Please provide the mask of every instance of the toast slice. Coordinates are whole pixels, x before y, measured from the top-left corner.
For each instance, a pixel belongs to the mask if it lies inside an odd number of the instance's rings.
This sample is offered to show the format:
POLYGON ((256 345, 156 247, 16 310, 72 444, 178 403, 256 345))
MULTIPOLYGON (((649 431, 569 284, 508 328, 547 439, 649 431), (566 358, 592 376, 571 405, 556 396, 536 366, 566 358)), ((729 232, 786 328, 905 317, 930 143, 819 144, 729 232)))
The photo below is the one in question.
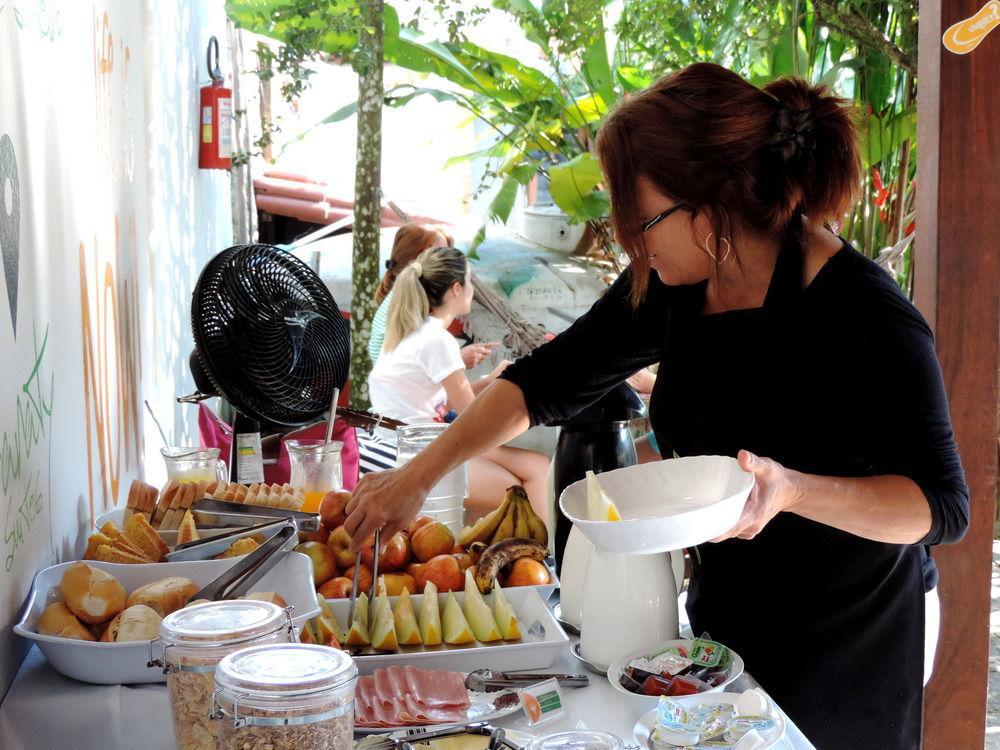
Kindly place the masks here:
POLYGON ((145 563, 152 561, 145 558, 145 554, 140 548, 133 544, 117 526, 112 521, 108 521, 100 528, 100 532, 111 539, 111 547, 136 556, 144 558, 145 563))
POLYGON ((104 544, 100 544, 97 548, 94 559, 100 561, 112 563, 129 564, 142 564, 151 562, 144 557, 135 555, 117 548, 104 544))
POLYGON ((152 525, 157 528, 161 526, 175 494, 181 486, 176 480, 170 480, 159 495, 158 502, 151 520, 152 525))
POLYGON ((141 550, 144 555, 154 562, 159 562, 164 560, 169 548, 157 532, 140 512, 136 512, 126 520, 124 530, 125 537, 135 546, 141 550))
POLYGON ((177 540, 178 545, 198 540, 201 538, 196 526, 191 509, 185 511, 181 521, 178 527, 177 540))

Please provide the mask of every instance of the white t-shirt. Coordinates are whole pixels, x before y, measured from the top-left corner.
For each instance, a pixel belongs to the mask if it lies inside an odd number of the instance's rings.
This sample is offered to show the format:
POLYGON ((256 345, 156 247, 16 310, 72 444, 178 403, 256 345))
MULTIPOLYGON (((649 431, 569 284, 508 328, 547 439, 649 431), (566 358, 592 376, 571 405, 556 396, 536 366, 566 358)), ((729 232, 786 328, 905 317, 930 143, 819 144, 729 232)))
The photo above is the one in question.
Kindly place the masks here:
POLYGON ((439 411, 447 399, 445 390, 441 384, 446 377, 464 368, 458 342, 445 328, 441 320, 430 315, 418 329, 411 333, 390 352, 382 351, 368 377, 369 393, 373 410, 382 415, 409 423, 421 423, 439 419, 443 411, 439 411))

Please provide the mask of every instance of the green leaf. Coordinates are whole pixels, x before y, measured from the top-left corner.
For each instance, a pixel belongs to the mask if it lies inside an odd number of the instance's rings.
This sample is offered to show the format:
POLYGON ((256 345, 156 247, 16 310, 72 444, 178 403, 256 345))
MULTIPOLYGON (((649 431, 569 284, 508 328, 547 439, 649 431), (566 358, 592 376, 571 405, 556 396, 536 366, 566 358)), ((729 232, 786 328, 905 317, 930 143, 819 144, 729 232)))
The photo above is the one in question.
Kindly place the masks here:
POLYGON ((624 89, 629 92, 637 91, 648 87, 654 81, 651 77, 644 74, 639 68, 632 66, 619 66, 615 71, 618 78, 624 89))
POLYGON ((836 63, 827 71, 817 83, 819 85, 827 85, 834 88, 841 73, 846 70, 858 71, 864 62, 858 58, 851 58, 836 63))
POLYGON ((515 202, 520 184, 514 176, 510 175, 504 179, 498 192, 492 201, 488 209, 488 216, 492 219, 500 223, 505 224, 509 218, 515 202))
POLYGON ((600 120, 608 113, 608 108, 601 96, 589 94, 576 100, 562 112, 562 118, 569 127, 579 128, 600 120))
POLYGON ((594 218, 590 215, 595 209, 593 203, 594 199, 589 197, 594 194, 594 189, 603 178, 598 162, 592 153, 586 152, 567 162, 549 168, 549 191, 554 201, 571 219, 577 221, 583 218, 594 218))
POLYGON ((598 94, 605 103, 613 102, 616 98, 615 94, 606 41, 602 6, 598 3, 594 19, 595 31, 593 40, 584 51, 583 63, 581 71, 589 85, 591 92, 598 94))
POLYGON ((478 260, 479 258, 477 251, 478 248, 485 239, 486 231, 486 225, 482 224, 479 228, 470 245, 470 248, 467 257, 472 260, 478 260))

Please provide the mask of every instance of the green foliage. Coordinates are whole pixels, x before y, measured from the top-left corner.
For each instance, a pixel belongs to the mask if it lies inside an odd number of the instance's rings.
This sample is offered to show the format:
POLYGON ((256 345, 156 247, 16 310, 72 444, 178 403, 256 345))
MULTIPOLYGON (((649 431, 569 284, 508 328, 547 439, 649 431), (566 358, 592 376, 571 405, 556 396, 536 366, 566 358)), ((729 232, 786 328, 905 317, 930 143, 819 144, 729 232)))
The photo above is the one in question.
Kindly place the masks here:
MULTIPOLYGON (((908 235, 912 230, 915 130, 913 66, 916 56, 916 0, 694 0, 627 0, 613 5, 607 0, 492 0, 492 8, 460 9, 445 0, 421 2, 416 17, 401 28, 394 12, 386 6, 385 60, 428 76, 427 86, 394 88, 386 93, 386 105, 403 106, 417 95, 453 101, 490 126, 498 142, 448 161, 484 156, 493 160, 486 176, 500 181, 500 190, 489 209, 488 221, 507 221, 522 181, 509 170, 513 163, 549 176, 552 199, 575 222, 587 222, 597 238, 606 238, 608 203, 590 149, 602 119, 617 101, 667 73, 694 62, 710 61, 726 65, 758 85, 792 73, 829 86, 858 105, 862 154, 867 169, 862 202, 842 223, 841 234, 874 258, 887 248, 898 249, 897 274, 904 286, 909 285, 908 235), (471 43, 465 34, 489 12, 509 14, 538 51, 538 61, 528 61, 471 43), (447 38, 432 39, 420 30, 428 19, 445 23, 447 38)), ((317 30, 308 15, 293 21, 292 8, 335 5, 339 18, 348 19, 353 3, 294 0, 229 0, 227 7, 240 24, 294 46, 279 65, 293 70, 307 38, 326 52, 350 60, 351 38, 339 23, 317 30)))

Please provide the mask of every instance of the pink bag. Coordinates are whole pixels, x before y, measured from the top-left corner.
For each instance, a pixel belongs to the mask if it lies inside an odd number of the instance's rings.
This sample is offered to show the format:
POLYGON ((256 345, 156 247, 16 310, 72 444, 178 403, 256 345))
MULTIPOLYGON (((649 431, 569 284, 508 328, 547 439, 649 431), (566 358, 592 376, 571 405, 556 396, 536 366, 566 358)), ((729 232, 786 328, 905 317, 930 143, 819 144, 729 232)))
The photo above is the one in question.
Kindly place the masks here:
MULTIPOLYGON (((222 421, 203 401, 199 405, 198 418, 199 434, 202 447, 214 447, 220 449, 220 455, 228 464, 231 451, 232 433, 231 426, 222 421)), ((321 439, 325 437, 326 420, 288 433, 280 439, 278 458, 277 464, 264 464, 264 477, 266 483, 286 484, 290 477, 290 461, 285 441, 291 439, 321 439)), ((334 427, 333 440, 343 442, 341 454, 344 490, 353 490, 358 481, 359 463, 359 451, 355 429, 342 420, 338 420, 334 427)))

